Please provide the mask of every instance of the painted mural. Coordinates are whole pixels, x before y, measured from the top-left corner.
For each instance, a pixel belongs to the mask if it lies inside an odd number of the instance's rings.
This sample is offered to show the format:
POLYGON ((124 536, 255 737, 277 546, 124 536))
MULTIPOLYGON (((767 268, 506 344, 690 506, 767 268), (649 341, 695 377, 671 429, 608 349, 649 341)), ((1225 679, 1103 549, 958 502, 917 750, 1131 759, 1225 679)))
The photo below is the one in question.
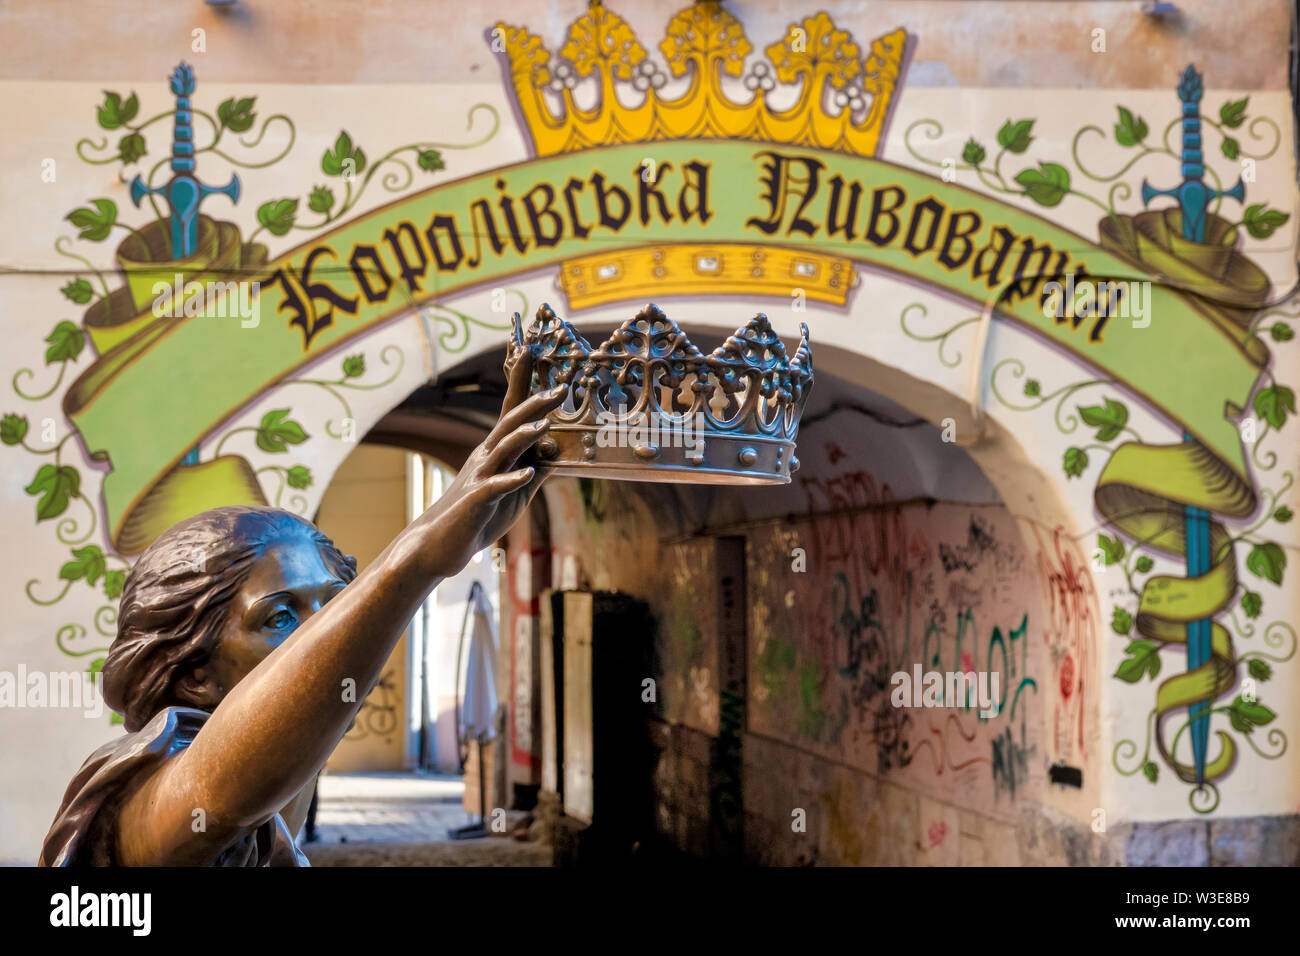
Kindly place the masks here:
MULTIPOLYGON (((791 526, 768 535, 768 580, 758 584, 750 726, 878 774, 947 774, 940 790, 955 801, 968 782, 1003 810, 1052 765, 1087 766, 1122 817, 1287 811, 1300 795, 1280 770, 1297 727, 1295 603, 1286 591, 1295 491, 1289 421, 1296 414, 1294 133, 1285 91, 1224 91, 1195 64, 1182 65, 1163 89, 957 91, 907 83, 925 32, 832 3, 761 18, 762 30, 713 0, 657 14, 656 36, 634 29, 651 15, 593 1, 557 34, 510 13, 481 22, 481 43, 501 69, 451 95, 429 95, 426 113, 374 117, 370 92, 333 86, 326 93, 277 84, 265 90, 204 81, 202 57, 167 74, 102 91, 84 83, 55 125, 65 132, 55 196, 36 233, 53 237, 38 281, 0 288, 8 311, 40 325, 42 341, 19 335, 0 421, 6 471, 6 537, 26 553, 6 584, 33 666, 99 668, 132 557, 179 517, 222 503, 274 503, 308 515, 351 444, 390 408, 463 357, 499 350, 511 315, 551 300, 577 321, 612 326, 635 304, 660 299, 695 323, 726 331, 764 307, 781 333, 807 321, 818 344, 861 354, 936 387, 970 408, 977 433, 955 439, 978 450, 983 421, 1011 431, 1060 499, 1059 520, 973 508, 943 520, 907 508, 840 525, 819 515, 822 503, 883 493, 872 475, 801 487, 807 505, 791 526), (902 726, 880 706, 881 667, 936 659, 962 670, 996 659, 1005 696, 996 718, 963 711, 902 726), (810 573, 786 581, 790 547, 807 548, 810 573), (792 587, 811 611, 796 620, 785 603, 792 587), (1034 608, 1006 597, 1027 581, 1034 608), (818 651, 790 652, 793 628, 818 651)), ((715 725, 707 699, 669 696, 691 724, 715 725)))
MULTIPOLYGON (((1127 642, 1113 678, 1133 685, 1152 681, 1154 703, 1136 738, 1116 742, 1112 763, 1117 772, 1156 781, 1162 768, 1189 785, 1191 809, 1206 814, 1219 806, 1218 781, 1230 772, 1242 745, 1271 761, 1286 752, 1288 739, 1254 689, 1294 656, 1297 641, 1291 623, 1266 616, 1258 581, 1282 586, 1288 555, 1273 536, 1294 514, 1281 500, 1294 481, 1267 444, 1295 412, 1295 391, 1272 373, 1267 342, 1284 343, 1294 338, 1295 302, 1281 304, 1268 276, 1250 256, 1251 242, 1267 241, 1291 219, 1291 213, 1252 201, 1255 164, 1271 159, 1282 144, 1282 130, 1270 116, 1251 116, 1249 97, 1221 99, 1214 113, 1205 116, 1203 76, 1191 65, 1182 73, 1166 113, 1148 120, 1119 104, 1112 130, 1083 124, 1072 138, 1069 163, 1033 159, 1035 118, 1009 120, 997 131, 994 148, 972 135, 963 147, 961 165, 992 193, 1024 195, 1040 206, 1053 207, 1075 195, 1101 209, 1096 242, 1122 265, 1099 273, 1067 265, 1066 254, 1044 249, 1032 265, 1037 299, 1061 328, 1087 331, 1088 342, 1101 342, 1113 318, 1145 332, 1160 315, 1166 334, 1184 337, 1194 322, 1215 339, 1202 345, 1215 368, 1198 376, 1186 361, 1195 347, 1179 341, 1172 364, 1140 376, 1147 383, 1163 375, 1182 379, 1181 391, 1201 391, 1207 418, 1147 392, 1145 397, 1184 432, 1180 443, 1143 436, 1132 427, 1126 397, 1139 390, 1115 366, 1093 361, 1109 374, 1044 384, 1016 357, 993 365, 987 387, 1000 406, 1024 413, 1049 407, 1062 434, 1089 436, 1066 449, 1060 465, 1066 477, 1094 482, 1094 500, 1105 529, 1095 540, 1099 563, 1122 572, 1126 592, 1111 604, 1110 630, 1127 642), (1231 187, 1207 161, 1208 145, 1216 140, 1220 155, 1243 169, 1231 187), (1168 316, 1152 297, 1164 289, 1195 309, 1196 317, 1168 316), (1182 183, 1164 189, 1136 176, 1139 169, 1153 177, 1182 175, 1182 183), (1148 210, 1129 214, 1116 205, 1136 195, 1148 210), (1186 655, 1183 669, 1155 682, 1178 653, 1186 655), (1191 763, 1175 755, 1184 732, 1191 742, 1191 763), (1261 638, 1248 650, 1237 650, 1259 630, 1261 638), (1008 179, 1004 161, 1024 167, 1008 179), (1127 279, 1135 268, 1153 278, 1127 279)), ((899 316, 906 334, 937 343, 941 354, 952 332, 982 320, 978 314, 930 335, 906 327, 925 307, 916 304, 899 316)), ((943 166, 912 144, 935 133, 938 123, 918 119, 905 133, 908 151, 925 165, 943 166)), ((1016 285, 1020 267, 988 304, 994 308, 1016 285)), ((1020 262, 1041 252, 1025 245, 1020 262)))

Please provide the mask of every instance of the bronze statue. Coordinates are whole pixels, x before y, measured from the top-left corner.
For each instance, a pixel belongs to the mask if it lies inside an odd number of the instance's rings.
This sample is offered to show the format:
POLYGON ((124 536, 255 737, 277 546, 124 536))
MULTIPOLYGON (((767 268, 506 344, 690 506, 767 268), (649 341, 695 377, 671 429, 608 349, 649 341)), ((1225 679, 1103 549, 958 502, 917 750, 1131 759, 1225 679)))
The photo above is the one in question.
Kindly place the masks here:
POLYGON ((121 598, 118 632, 101 674, 107 703, 124 715, 127 734, 91 755, 70 785, 43 847, 40 865, 307 865, 291 838, 305 816, 315 777, 348 728, 411 617, 440 580, 461 570, 476 553, 504 535, 531 500, 545 476, 545 469, 517 465, 549 428, 545 416, 563 400, 566 386, 530 396, 533 359, 521 349, 507 361, 508 389, 498 424, 470 456, 445 495, 399 534, 363 573, 308 521, 276 508, 233 507, 213 509, 174 526, 155 541, 131 570, 121 598))

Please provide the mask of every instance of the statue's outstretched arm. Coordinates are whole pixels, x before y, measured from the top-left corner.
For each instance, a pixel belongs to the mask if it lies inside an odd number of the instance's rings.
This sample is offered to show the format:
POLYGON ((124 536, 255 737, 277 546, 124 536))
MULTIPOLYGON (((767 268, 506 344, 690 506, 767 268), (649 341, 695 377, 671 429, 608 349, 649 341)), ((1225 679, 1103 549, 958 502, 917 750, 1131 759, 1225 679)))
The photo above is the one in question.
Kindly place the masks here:
POLYGON ((499 422, 484 442, 474 450, 445 495, 401 532, 356 579, 309 619, 226 695, 186 750, 169 761, 126 801, 118 818, 118 862, 128 865, 183 865, 207 863, 243 834, 270 818, 311 780, 343 737, 408 622, 439 581, 460 571, 474 554, 503 536, 528 503, 545 476, 537 468, 516 468, 519 458, 547 431, 546 414, 562 400, 565 388, 526 398, 532 363, 526 357, 511 368, 509 388, 499 422), (195 832, 200 808, 206 829, 195 832), (356 692, 343 693, 349 678, 356 692))

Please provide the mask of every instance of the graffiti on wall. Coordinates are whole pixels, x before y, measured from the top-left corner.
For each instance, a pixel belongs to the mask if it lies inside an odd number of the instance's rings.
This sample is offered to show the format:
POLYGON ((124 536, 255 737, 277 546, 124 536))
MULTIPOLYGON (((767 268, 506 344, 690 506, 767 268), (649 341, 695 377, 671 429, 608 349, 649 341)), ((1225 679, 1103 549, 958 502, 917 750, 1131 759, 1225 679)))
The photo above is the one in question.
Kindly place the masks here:
POLYGON ((1097 664, 1095 607, 1097 602, 1093 578, 1081 549, 1060 527, 1049 530, 1030 520, 1020 517, 1021 526, 1034 540, 1036 571, 1042 591, 1043 619, 1040 626, 1047 654, 1044 696, 1048 703, 1047 746, 1053 781, 1081 787, 1092 744, 1088 705, 1098 692, 1088 684, 1097 664))
POLYGON ((751 534, 750 729, 865 771, 924 787, 957 803, 1010 813, 1014 801, 1032 787, 1042 749, 1037 708, 1043 649, 1031 636, 1031 613, 1039 614, 1036 570, 1026 555, 1013 518, 1002 506, 921 505, 894 501, 890 488, 858 468, 827 477, 797 477, 808 503, 798 522, 751 534), (898 706, 892 695, 895 674, 920 672, 997 675, 996 717, 982 716, 974 695, 943 701, 940 707, 898 706))

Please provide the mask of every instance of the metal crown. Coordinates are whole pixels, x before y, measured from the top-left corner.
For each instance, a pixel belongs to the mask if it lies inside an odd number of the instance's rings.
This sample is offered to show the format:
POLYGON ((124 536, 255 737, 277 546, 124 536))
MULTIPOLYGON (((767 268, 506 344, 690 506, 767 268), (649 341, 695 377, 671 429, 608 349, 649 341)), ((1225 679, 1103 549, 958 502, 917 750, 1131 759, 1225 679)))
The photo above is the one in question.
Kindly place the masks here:
POLYGON ((785 484, 798 465, 794 447, 799 421, 813 382, 807 325, 801 325, 802 339, 792 359, 764 313, 759 313, 709 354, 702 353, 658 307, 651 303, 594 350, 576 329, 544 304, 526 328, 516 312, 506 364, 507 374, 527 351, 534 359, 533 392, 568 386, 564 402, 549 415, 550 434, 538 444, 539 461, 554 473, 630 480, 720 484, 785 484))

